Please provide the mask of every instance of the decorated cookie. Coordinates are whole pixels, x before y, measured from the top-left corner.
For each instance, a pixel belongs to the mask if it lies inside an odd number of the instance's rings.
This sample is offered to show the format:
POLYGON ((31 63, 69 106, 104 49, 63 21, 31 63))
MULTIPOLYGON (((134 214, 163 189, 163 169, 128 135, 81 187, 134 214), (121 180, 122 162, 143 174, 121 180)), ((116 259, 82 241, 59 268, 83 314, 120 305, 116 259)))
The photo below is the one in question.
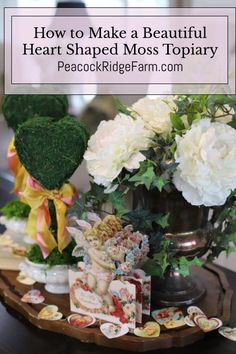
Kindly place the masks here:
POLYGON ((27 276, 24 272, 20 272, 16 279, 18 279, 16 280, 22 284, 27 285, 33 285, 35 282, 35 280, 27 276))
POLYGON ((126 324, 120 325, 109 323, 105 323, 100 326, 100 329, 104 336, 105 336, 109 339, 117 338, 122 336, 128 333, 129 331, 129 329, 127 325, 126 324))
POLYGON ((27 251, 26 247, 22 246, 21 246, 16 245, 12 247, 12 254, 17 256, 26 257, 27 253, 27 251))
POLYGON ((21 299, 22 302, 34 304, 39 304, 44 302, 45 300, 46 299, 42 296, 40 291, 36 289, 32 289, 34 290, 31 290, 25 294, 24 295, 21 299))
POLYGON ((220 319, 216 318, 207 318, 206 316, 202 315, 198 315, 194 317, 194 321, 197 326, 204 332, 209 332, 217 329, 221 327, 222 326, 222 322, 220 319))
POLYGON ((230 340, 235 341, 236 341, 236 326, 235 328, 227 327, 224 326, 224 327, 219 328, 218 331, 221 335, 230 340))
POLYGON ((48 320, 52 321, 59 320, 63 317, 63 314, 59 312, 58 311, 58 307, 54 305, 48 305, 42 309, 38 314, 38 319, 48 320))
POLYGON ((171 320, 179 320, 183 315, 182 311, 176 307, 169 307, 167 308, 160 309, 152 312, 152 316, 155 320, 157 322, 161 325, 162 325, 166 324, 164 323, 171 320))
POLYGON ((159 337, 160 333, 160 327, 158 323, 150 321, 150 322, 145 323, 143 327, 139 327, 135 328, 134 333, 136 336, 148 338, 159 337))
POLYGON ((203 315, 205 316, 204 312, 199 308, 196 306, 189 306, 187 310, 188 315, 186 316, 185 316, 184 320, 185 324, 191 327, 195 327, 196 325, 194 321, 194 317, 198 315, 203 315))
POLYGON ((81 328, 85 328, 92 325, 96 322, 96 319, 93 317, 89 315, 73 314, 67 317, 67 319, 68 323, 75 327, 81 328))
POLYGON ((164 324, 164 326, 168 329, 172 329, 180 327, 185 325, 184 317, 182 313, 180 313, 178 317, 175 317, 166 321, 164 324))

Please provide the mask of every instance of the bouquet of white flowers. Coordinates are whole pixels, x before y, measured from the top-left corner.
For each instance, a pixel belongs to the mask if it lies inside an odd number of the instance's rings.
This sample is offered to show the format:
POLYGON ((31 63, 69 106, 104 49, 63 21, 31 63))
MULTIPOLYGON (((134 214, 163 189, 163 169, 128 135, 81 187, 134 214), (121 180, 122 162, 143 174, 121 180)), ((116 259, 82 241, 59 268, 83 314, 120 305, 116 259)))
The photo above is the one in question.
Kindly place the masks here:
POLYGON ((166 235, 173 219, 164 206, 161 213, 160 200, 168 200, 168 196, 175 191, 195 213, 202 208, 211 208, 214 213, 214 236, 211 242, 209 258, 213 259, 223 250, 230 252, 236 244, 236 208, 235 204, 236 176, 236 96, 218 95, 182 95, 161 97, 153 99, 145 98, 141 99, 130 107, 123 106, 120 101, 116 100, 118 113, 114 120, 102 121, 89 141, 87 150, 84 157, 87 162, 88 171, 97 187, 93 186, 92 191, 99 191, 99 197, 112 203, 118 215, 128 220, 141 231, 147 233, 153 246, 151 266, 151 272, 162 276, 168 266, 172 265, 186 275, 188 265, 200 263, 198 259, 189 260, 184 257, 176 257, 166 235), (141 187, 148 195, 156 196, 156 202, 160 205, 156 209, 144 203, 142 198, 136 199, 136 204, 132 210, 128 209, 124 202, 125 195, 131 191, 135 194, 141 187), (158 194, 166 196, 159 200, 158 194))

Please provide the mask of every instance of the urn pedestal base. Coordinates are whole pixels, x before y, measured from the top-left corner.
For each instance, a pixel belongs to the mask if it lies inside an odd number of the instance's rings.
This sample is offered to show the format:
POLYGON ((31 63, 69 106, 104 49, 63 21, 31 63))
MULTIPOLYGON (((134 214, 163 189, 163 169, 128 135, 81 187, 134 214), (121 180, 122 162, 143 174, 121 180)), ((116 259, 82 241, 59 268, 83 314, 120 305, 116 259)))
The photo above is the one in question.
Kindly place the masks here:
MULTIPOLYGON (((199 258, 206 254, 210 247, 214 236, 214 210, 210 208, 194 206, 190 204, 185 200, 180 192, 174 190, 168 193, 164 191, 161 193, 157 191, 148 192, 143 188, 138 188, 134 196, 134 207, 141 203, 145 208, 156 214, 161 213, 169 214, 168 221, 169 225, 164 231, 163 238, 169 242, 168 251, 168 257, 178 260, 183 256, 189 261, 193 260, 195 257, 199 258)), ((185 277, 181 276, 174 268, 168 268, 164 275, 164 279, 152 278, 152 304, 154 308, 166 306, 185 306, 195 304, 203 298, 206 291, 199 278, 192 275, 185 277)), ((158 237, 160 230, 156 229, 157 235, 156 241, 158 246, 158 237)), ((153 252, 155 255, 155 247, 153 252)))
POLYGON ((181 276, 180 274, 173 269, 169 269, 169 270, 166 274, 164 279, 152 277, 152 308, 155 309, 158 307, 179 306, 187 306, 192 304, 196 304, 205 296, 206 290, 198 277, 191 274, 186 277, 181 276))

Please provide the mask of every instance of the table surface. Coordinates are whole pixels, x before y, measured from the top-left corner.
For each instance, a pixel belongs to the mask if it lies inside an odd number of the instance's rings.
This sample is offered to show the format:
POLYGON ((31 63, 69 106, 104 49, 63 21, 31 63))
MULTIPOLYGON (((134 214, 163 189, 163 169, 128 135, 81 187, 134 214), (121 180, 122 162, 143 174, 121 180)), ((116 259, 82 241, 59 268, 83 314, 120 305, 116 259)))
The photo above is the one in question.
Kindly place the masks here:
MULTIPOLYGON (((100 347, 93 344, 87 344, 81 343, 77 340, 62 335, 41 330, 28 323, 22 316, 5 305, 1 299, 0 306, 0 354, 83 354, 88 353, 93 354, 124 354, 124 351, 100 347)), ((168 350, 158 350, 158 354, 232 354, 236 354, 236 342, 231 341, 221 336, 216 332, 212 332, 207 334, 204 339, 192 345, 182 348, 175 348, 168 350)), ((234 291, 232 306, 232 312, 230 326, 236 326, 236 273, 228 270, 224 270, 230 284, 234 291)), ((0 206, 4 204, 10 197, 9 192, 11 184, 4 181, 0 177, 0 206)))

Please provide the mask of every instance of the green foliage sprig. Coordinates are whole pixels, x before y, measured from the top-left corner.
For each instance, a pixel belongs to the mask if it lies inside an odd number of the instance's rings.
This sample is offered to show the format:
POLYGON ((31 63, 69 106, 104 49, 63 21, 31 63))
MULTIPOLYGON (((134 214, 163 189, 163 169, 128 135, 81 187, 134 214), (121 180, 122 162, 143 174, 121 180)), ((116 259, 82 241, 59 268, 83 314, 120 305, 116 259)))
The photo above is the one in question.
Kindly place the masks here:
POLYGON ((94 211, 100 213, 107 212, 103 210, 103 206, 105 203, 109 203, 113 206, 115 214, 119 217, 122 217, 130 211, 127 207, 123 198, 127 194, 127 189, 122 191, 116 191, 110 194, 104 193, 104 188, 95 184, 96 183, 90 183, 90 189, 88 192, 80 194, 79 200, 75 200, 74 204, 70 209, 70 214, 74 214, 83 219, 87 211, 94 211))
POLYGON ((181 95, 176 97, 174 101, 177 106, 177 111, 171 115, 171 121, 176 133, 179 134, 183 134, 187 128, 191 126, 195 120, 199 120, 203 118, 210 118, 213 122, 219 118, 223 118, 231 115, 232 121, 228 123, 228 124, 235 128, 236 126, 236 117, 234 112, 236 111, 236 96, 220 95, 181 95), (186 122, 185 116, 188 120, 186 122))
POLYGON ((22 202, 18 199, 6 203, 4 207, 0 209, 1 213, 8 219, 16 218, 19 219, 27 219, 30 212, 30 207, 26 204, 22 202))
POLYGON ((46 264, 50 266, 63 265, 73 265, 77 264, 78 261, 82 260, 82 258, 77 258, 72 256, 72 252, 75 246, 76 245, 74 239, 63 251, 61 254, 56 247, 47 258, 44 258, 41 251, 40 247, 36 244, 32 246, 27 255, 27 257, 31 262, 39 264, 46 264))
POLYGON ((235 193, 230 197, 228 198, 227 202, 224 207, 220 208, 219 212, 216 217, 215 224, 215 230, 212 245, 209 252, 208 256, 208 260, 212 262, 222 253, 220 252, 225 252, 228 257, 232 252, 236 252, 236 197, 235 193))

